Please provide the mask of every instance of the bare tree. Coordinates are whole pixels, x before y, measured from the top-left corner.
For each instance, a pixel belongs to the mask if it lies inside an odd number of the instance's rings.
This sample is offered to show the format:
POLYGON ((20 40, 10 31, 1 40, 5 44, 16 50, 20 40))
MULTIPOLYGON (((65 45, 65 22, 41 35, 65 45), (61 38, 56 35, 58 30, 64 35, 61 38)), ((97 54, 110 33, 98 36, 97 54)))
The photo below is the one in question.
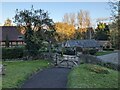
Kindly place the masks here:
MULTIPOLYGON (((78 32, 81 34, 78 36, 81 36, 81 39, 85 39, 86 36, 87 38, 86 33, 87 32, 89 27, 91 26, 91 22, 90 15, 88 11, 81 10, 77 13, 77 17, 75 13, 66 13, 63 18, 63 22, 66 23, 73 25, 75 28, 77 24, 78 29, 77 33, 78 32)), ((91 32, 90 31, 90 33, 91 33, 91 32)))
POLYGON ((66 23, 70 23, 69 16, 68 12, 67 14, 66 12, 63 18, 63 22, 66 23))
POLYGON ((88 11, 86 11, 80 10, 78 13, 77 18, 79 30, 82 36, 81 39, 84 39, 86 36, 86 34, 85 34, 88 29, 91 25, 91 21, 90 16, 88 11))
POLYGON ((78 26, 81 28, 86 28, 90 27, 91 23, 89 12, 87 11, 80 10, 80 12, 78 12, 77 20, 78 22, 78 26))
POLYGON ((69 14, 70 20, 70 24, 75 25, 76 18, 75 13, 71 13, 69 14))
POLYGON ((91 24, 89 12, 87 11, 85 11, 85 21, 86 27, 90 27, 91 24))
POLYGON ((83 25, 83 11, 81 9, 79 13, 78 11, 77 22, 78 20, 78 25, 80 28, 84 28, 82 27, 83 25))
POLYGON ((63 18, 63 22, 66 23, 73 25, 75 25, 76 17, 75 13, 66 13, 63 18))

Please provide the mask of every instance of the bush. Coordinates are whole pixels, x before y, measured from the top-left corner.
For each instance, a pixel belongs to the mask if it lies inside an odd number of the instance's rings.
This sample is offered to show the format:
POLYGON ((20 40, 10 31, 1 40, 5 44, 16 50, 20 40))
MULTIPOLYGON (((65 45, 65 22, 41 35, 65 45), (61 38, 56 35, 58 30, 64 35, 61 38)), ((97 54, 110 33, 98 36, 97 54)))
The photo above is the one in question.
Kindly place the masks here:
POLYGON ((114 48, 105 48, 102 50, 109 51, 114 51, 114 48))
POLYGON ((89 54, 94 55, 96 54, 97 50, 95 49, 91 49, 90 51, 89 49, 89 54))
POLYGON ((118 64, 108 63, 110 62, 105 63, 103 62, 102 66, 112 69, 120 71, 120 65, 119 64, 117 65, 118 64))
POLYGON ((85 50, 81 53, 85 54, 96 55, 94 54, 98 51, 96 49, 93 49, 89 50, 85 50))
POLYGON ((88 68, 88 69, 93 72, 101 74, 108 74, 110 72, 108 70, 104 68, 99 66, 94 65, 88 68))
POLYGON ((73 50, 65 50, 63 53, 67 55, 75 55, 75 51, 73 50))
POLYGON ((89 50, 84 50, 83 52, 82 50, 82 54, 89 54, 89 50))
POLYGON ((18 48, 14 47, 16 48, 2 48, 2 59, 13 59, 22 58, 23 56, 23 54, 24 48, 18 48))

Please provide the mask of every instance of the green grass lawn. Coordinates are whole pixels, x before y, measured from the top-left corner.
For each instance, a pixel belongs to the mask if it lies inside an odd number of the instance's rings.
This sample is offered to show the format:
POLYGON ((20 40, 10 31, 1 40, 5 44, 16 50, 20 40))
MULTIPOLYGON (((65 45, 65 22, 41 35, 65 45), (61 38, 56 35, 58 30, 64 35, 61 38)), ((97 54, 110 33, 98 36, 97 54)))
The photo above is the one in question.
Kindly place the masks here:
POLYGON ((94 55, 99 56, 109 54, 114 52, 112 51, 103 51, 105 52, 102 51, 100 52, 98 52, 94 55))
MULTIPOLYGON (((81 64, 80 66, 73 68, 73 69, 70 73, 68 77, 68 82, 67 84, 68 88, 117 88, 118 86, 118 71, 116 71, 106 68, 96 65, 88 64, 81 64), (104 69, 109 71, 109 72, 108 74, 98 73, 94 72, 96 71, 91 71, 90 68, 96 68, 94 67, 99 68, 98 70, 99 72, 99 69, 103 69, 104 71, 104 69)), ((120 72, 119 73, 120 75, 120 72)))
POLYGON ((7 74, 2 77, 3 80, 2 83, 2 88, 14 88, 18 87, 27 79, 34 73, 35 73, 39 70, 43 70, 41 69, 46 68, 50 66, 49 61, 42 60, 38 60, 36 61, 21 61, 7 62, 3 62, 3 64, 7 65, 6 67, 6 71, 4 72, 7 74))

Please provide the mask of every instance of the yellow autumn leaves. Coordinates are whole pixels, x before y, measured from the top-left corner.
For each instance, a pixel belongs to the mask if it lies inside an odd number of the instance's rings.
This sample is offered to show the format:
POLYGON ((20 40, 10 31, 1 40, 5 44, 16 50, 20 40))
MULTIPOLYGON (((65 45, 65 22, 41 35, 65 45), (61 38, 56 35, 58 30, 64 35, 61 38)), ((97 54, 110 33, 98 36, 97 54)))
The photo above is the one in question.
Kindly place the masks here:
POLYGON ((66 23, 60 22, 59 22, 55 23, 56 34, 57 33, 58 34, 56 38, 58 40, 56 41, 61 41, 68 40, 72 38, 74 38, 75 32, 75 27, 73 25, 66 23))

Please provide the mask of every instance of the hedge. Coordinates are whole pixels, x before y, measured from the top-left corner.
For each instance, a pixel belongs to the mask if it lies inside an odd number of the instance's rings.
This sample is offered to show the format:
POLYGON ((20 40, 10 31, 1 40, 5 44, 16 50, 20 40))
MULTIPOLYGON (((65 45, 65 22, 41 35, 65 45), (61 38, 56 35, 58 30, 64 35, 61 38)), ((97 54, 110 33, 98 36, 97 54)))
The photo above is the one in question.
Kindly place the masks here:
POLYGON ((75 55, 75 51, 71 50, 65 50, 63 53, 63 54, 68 55, 75 55))
POLYGON ((94 55, 98 52, 97 51, 96 49, 93 49, 89 50, 89 52, 90 55, 94 55))
POLYGON ((109 51, 114 51, 114 48, 107 48, 105 49, 102 50, 109 51))
POLYGON ((89 50, 85 50, 81 53, 86 54, 95 55, 97 53, 97 49, 91 49, 89 50))
POLYGON ((13 59, 22 58, 23 56, 23 54, 24 48, 18 47, 20 48, 14 47, 16 48, 2 48, 2 59, 13 59))

